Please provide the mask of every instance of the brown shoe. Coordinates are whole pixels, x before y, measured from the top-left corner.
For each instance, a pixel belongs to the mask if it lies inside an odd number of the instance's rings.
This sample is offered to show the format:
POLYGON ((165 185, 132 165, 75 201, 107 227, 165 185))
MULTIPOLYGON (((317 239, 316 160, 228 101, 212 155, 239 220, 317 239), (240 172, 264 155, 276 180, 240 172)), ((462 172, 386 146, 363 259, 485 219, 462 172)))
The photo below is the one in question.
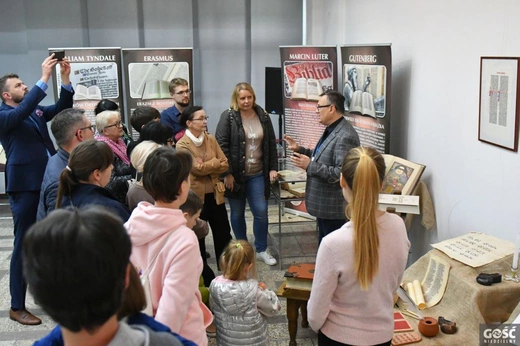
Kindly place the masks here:
POLYGON ((10 319, 16 321, 21 324, 24 325, 38 325, 42 323, 41 319, 35 316, 25 309, 14 311, 10 308, 9 315, 10 319))

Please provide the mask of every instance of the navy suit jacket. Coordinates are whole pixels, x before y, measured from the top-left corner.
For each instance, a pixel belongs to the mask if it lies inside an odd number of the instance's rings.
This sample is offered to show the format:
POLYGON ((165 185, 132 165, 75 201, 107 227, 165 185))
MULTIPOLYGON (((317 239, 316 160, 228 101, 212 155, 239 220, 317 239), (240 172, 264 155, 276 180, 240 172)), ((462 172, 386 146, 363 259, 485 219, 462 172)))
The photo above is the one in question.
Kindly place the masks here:
POLYGON ((46 123, 52 119, 59 112, 73 106, 73 94, 62 87, 59 100, 55 105, 43 107, 37 105, 47 94, 37 86, 34 86, 19 105, 14 108, 3 103, 0 107, 0 141, 6 153, 6 192, 35 191, 40 190, 49 154, 54 155, 56 151, 49 135, 46 123))

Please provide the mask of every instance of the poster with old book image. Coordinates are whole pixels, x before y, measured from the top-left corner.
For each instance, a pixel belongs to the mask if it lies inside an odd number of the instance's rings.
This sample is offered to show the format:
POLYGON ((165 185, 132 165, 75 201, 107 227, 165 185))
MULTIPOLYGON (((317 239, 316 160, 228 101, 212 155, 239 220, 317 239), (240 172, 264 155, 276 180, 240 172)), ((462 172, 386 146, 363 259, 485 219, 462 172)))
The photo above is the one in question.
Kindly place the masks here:
POLYGON ((388 153, 390 140, 390 103, 391 95, 390 91, 391 79, 391 45, 377 45, 373 46, 341 46, 342 83, 340 89, 345 98, 346 119, 354 126, 360 138, 361 145, 371 147, 382 153, 388 153))
MULTIPOLYGON (((121 71, 121 55, 120 48, 50 48, 49 51, 60 50, 65 51, 65 57, 70 61, 71 69, 70 80, 75 92, 73 107, 84 109, 86 114, 90 119, 92 123, 95 123, 95 117, 94 110, 98 103, 103 99, 108 99, 116 103, 120 108, 122 116, 124 114, 121 71)), ((57 99, 61 90, 61 83, 60 66, 57 64, 54 70, 53 86, 55 90, 55 95, 57 99)))
POLYGON ((177 78, 182 78, 188 81, 190 88, 192 88, 193 82, 192 70, 193 66, 192 55, 192 48, 145 48, 141 49, 122 49, 123 63, 123 68, 125 79, 126 102, 130 115, 137 107, 144 106, 154 107, 160 111, 173 106, 174 102, 170 95, 169 86, 172 79, 177 78))
MULTIPOLYGON (((326 127, 319 122, 317 106, 320 95, 327 90, 338 90, 337 73, 337 46, 281 46, 280 50, 283 82, 283 101, 285 133, 293 138, 300 145, 310 149, 315 148, 326 127)), ((309 216, 306 209, 305 202, 288 202, 285 209, 290 210, 298 215, 309 216)), ((293 154, 288 150, 285 155, 289 156, 293 154)))

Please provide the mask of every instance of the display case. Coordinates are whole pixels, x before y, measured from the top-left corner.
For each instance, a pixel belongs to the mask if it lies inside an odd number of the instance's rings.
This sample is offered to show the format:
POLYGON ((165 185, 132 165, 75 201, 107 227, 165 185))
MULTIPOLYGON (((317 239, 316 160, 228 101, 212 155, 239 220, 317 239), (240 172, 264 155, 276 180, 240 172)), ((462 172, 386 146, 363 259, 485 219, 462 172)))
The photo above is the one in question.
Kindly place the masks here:
MULTIPOLYGON (((278 240, 277 244, 273 240, 273 243, 279 256, 279 260, 280 270, 282 266, 283 259, 294 257, 303 257, 300 255, 290 255, 284 254, 282 243, 282 234, 283 226, 287 224, 293 225, 303 223, 312 223, 316 224, 316 219, 304 211, 286 207, 287 202, 303 202, 305 198, 306 171, 294 166, 288 158, 282 158, 278 160, 279 171, 278 169, 278 180, 271 185, 271 189, 273 197, 277 206, 278 214, 278 219, 275 225, 278 232, 278 240), (301 217, 296 217, 291 221, 287 218, 282 218, 287 211, 301 217)), ((315 225, 313 230, 316 230, 315 225)))

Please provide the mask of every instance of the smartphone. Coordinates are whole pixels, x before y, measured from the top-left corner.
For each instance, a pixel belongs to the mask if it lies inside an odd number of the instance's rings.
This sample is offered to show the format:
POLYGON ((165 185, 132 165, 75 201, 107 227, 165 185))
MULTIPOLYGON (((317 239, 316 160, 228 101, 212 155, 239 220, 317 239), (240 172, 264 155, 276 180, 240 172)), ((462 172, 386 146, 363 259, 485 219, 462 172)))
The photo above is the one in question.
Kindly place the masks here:
POLYGON ((57 50, 55 51, 51 51, 50 50, 49 55, 55 54, 54 57, 58 61, 62 61, 65 56, 65 51, 63 50, 57 50))

